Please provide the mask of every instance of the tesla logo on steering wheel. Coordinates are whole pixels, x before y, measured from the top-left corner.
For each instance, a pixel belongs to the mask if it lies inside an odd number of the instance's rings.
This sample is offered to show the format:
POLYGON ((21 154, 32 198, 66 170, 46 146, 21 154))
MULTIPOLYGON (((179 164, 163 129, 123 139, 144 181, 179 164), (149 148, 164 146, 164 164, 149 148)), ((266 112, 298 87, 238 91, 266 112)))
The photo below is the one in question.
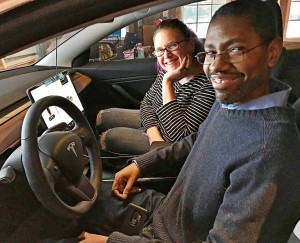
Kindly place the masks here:
POLYGON ((75 149, 75 142, 71 142, 67 147, 68 152, 69 151, 71 151, 76 155, 74 156, 78 157, 75 149))

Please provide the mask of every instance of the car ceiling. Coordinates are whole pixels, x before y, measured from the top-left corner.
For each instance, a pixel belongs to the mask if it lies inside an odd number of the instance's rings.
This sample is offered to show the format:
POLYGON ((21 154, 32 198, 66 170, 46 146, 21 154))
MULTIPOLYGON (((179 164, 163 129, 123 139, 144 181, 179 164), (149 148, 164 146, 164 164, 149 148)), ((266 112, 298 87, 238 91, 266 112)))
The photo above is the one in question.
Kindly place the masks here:
POLYGON ((70 30, 82 27, 93 22, 104 22, 112 20, 114 17, 154 5, 160 3, 169 2, 166 0, 107 0, 48 0, 36 0, 20 6, 0 15, 0 57, 10 54, 34 43, 37 43, 47 38, 56 36, 70 30))

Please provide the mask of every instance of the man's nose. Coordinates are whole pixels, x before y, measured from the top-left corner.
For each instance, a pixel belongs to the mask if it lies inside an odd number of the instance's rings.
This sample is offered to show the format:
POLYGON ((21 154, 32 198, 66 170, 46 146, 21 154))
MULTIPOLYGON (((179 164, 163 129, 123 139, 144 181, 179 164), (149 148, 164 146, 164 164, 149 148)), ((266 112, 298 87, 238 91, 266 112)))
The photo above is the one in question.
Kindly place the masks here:
POLYGON ((223 69, 226 64, 229 64, 223 60, 222 55, 217 54, 217 55, 214 56, 214 59, 210 65, 209 69, 215 71, 217 70, 218 71, 223 69))

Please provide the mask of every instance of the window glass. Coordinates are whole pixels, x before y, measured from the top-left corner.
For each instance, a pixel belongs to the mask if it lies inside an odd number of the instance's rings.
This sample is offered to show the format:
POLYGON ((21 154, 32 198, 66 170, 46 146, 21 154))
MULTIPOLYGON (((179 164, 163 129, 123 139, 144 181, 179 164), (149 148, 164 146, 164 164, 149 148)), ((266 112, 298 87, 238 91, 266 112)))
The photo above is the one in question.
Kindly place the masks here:
POLYGON ((184 12, 183 13, 183 21, 186 23, 196 23, 197 21, 197 7, 194 6, 196 5, 188 5, 183 7, 184 12))
POLYGON ((294 20, 298 20, 299 22, 300 18, 300 1, 292 1, 291 4, 290 9, 290 13, 289 20, 294 21, 294 20))
POLYGON ((300 21, 289 21, 286 35, 286 38, 300 38, 300 21))
POLYGON ((208 0, 206 1, 200 2, 197 4, 203 5, 212 4, 212 1, 214 0, 208 0))
POLYGON ((219 7, 226 3, 226 0, 209 0, 207 1, 203 1, 190 4, 174 9, 167 10, 165 11, 143 19, 126 27, 102 40, 96 43, 91 48, 90 62, 99 61, 108 61, 124 59, 133 59, 154 57, 152 53, 154 49, 153 44, 153 35, 158 19, 177 18, 181 20, 198 35, 199 38, 205 38, 209 23, 212 16, 219 7), (107 42, 112 43, 107 49, 107 42))
MULTIPOLYGON (((153 57, 152 53, 154 49, 153 44, 153 35, 158 19, 177 18, 185 23, 197 34, 199 38, 205 38, 209 22, 211 17, 220 6, 226 3, 226 0, 208 0, 190 4, 174 9, 170 9, 141 20, 117 31, 91 46, 89 60, 90 62, 105 61, 110 61, 124 59, 148 58, 153 57)), ((41 43, 22 51, 4 58, 0 60, 0 71, 32 65, 39 61, 58 46, 76 33, 77 32, 72 32, 42 43, 41 43)), ((293 19, 297 19, 299 14, 295 11, 293 19)), ((292 23, 289 28, 294 28, 292 23)))
POLYGON ((300 6, 300 1, 293 1, 293 0, 291 1, 290 10, 289 20, 288 22, 286 34, 286 38, 300 38, 300 10, 299 12, 300 6))
POLYGON ((212 8, 212 12, 211 16, 213 16, 216 11, 222 6, 222 4, 220 5, 213 5, 212 8))
POLYGON ((215 12, 221 6, 226 3, 226 0, 209 0, 211 1, 207 1, 199 2, 187 5, 182 7, 183 16, 183 21, 195 31, 199 37, 200 38, 205 38, 207 30, 208 25, 212 16, 215 12))
POLYGON ((206 4, 215 5, 222 5, 226 3, 226 0, 209 0, 205 1, 199 2, 200 5, 208 5, 206 4))
POLYGON ((187 24, 188 27, 194 31, 197 35, 197 36, 201 36, 199 37, 200 39, 202 35, 204 38, 206 35, 206 34, 208 27, 209 23, 199 23, 197 24, 187 24))
POLYGON ((52 39, 28 48, 26 49, 11 55, 9 55, 1 59, 0 60, 0 71, 3 71, 33 65, 44 57, 58 46, 71 37, 76 34, 79 30, 76 30, 71 32, 52 39))
POLYGON ((226 3, 228 1, 220 0, 214 0, 214 4, 217 4, 222 5, 226 3))
POLYGON ((211 12, 212 10, 211 5, 203 5, 201 6, 194 6, 194 8, 198 9, 198 23, 205 22, 209 22, 211 18, 211 12))

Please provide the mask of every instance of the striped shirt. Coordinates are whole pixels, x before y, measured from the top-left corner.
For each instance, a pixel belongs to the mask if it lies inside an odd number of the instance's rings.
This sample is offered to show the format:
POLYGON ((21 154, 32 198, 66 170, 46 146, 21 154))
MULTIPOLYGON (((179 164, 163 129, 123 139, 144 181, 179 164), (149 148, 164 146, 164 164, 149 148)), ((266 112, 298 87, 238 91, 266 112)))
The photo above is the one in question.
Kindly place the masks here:
POLYGON ((159 73, 155 81, 145 96, 141 104, 141 119, 142 125, 145 130, 153 126, 157 126, 162 136, 165 141, 172 142, 178 141, 192 133, 197 131, 199 126, 206 118, 215 100, 215 93, 210 81, 202 74, 196 76, 188 82, 182 85, 178 81, 173 84, 176 99, 163 105, 162 98, 162 86, 163 74, 159 73))

